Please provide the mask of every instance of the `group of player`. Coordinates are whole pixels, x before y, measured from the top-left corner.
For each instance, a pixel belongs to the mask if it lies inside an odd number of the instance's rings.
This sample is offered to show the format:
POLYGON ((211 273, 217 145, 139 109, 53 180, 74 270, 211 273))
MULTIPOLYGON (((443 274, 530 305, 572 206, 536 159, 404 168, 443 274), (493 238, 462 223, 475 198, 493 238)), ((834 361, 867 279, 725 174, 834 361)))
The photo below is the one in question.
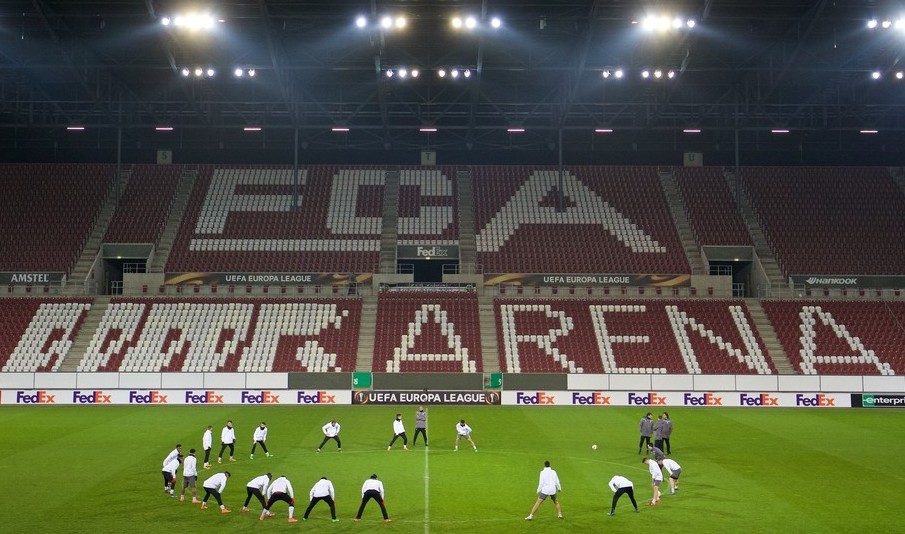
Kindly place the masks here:
MULTIPOLYGON (((213 497, 224 515, 232 512, 223 504, 222 495, 232 474, 228 471, 213 474, 201 483, 205 493, 203 499, 198 500, 197 487, 198 475, 196 449, 191 448, 188 455, 182 456, 182 444, 178 444, 163 461, 164 492, 174 499, 179 466, 183 468, 183 483, 179 501, 185 501, 186 490, 190 490, 192 504, 200 504, 202 510, 207 509, 208 500, 213 497)), ((294 488, 285 475, 275 478, 268 472, 252 479, 246 485, 247 496, 240 512, 250 512, 249 505, 253 496, 260 502, 262 509, 259 520, 275 516, 270 509, 278 502, 286 502, 288 506, 288 521, 293 524, 299 520, 295 516, 294 488)), ((369 500, 374 500, 379 506, 385 523, 392 522, 384 504, 385 490, 377 475, 373 473, 361 486, 362 501, 354 521, 359 522, 369 500)), ((337 522, 335 503, 335 489, 332 482, 326 477, 321 477, 309 491, 309 504, 303 516, 305 521, 317 503, 323 501, 329 505, 332 522, 337 522)), ((225 451, 229 450, 228 462, 235 462, 235 430, 230 419, 221 431, 221 448, 216 462, 222 465, 225 451)), ((322 426, 324 437, 315 452, 320 453, 325 444, 331 440, 336 442, 338 451, 342 452, 342 445, 339 435, 342 426, 334 419, 322 426)), ((268 429, 264 421, 254 431, 250 459, 254 459, 255 450, 259 445, 268 458, 273 456, 266 447, 268 429)), ((387 448, 389 452, 398 438, 402 440, 404 450, 408 450, 408 440, 401 414, 396 414, 393 424, 393 436, 387 448)), ((420 433, 427 447, 427 413, 421 405, 416 413, 415 435, 412 442, 414 446, 420 433)), ((477 447, 471 435, 472 429, 462 418, 456 425, 456 435, 454 450, 458 450, 459 440, 466 439, 477 453, 477 447)), ((202 436, 202 447, 204 451, 203 469, 211 469, 210 456, 213 444, 212 426, 209 425, 202 436)))

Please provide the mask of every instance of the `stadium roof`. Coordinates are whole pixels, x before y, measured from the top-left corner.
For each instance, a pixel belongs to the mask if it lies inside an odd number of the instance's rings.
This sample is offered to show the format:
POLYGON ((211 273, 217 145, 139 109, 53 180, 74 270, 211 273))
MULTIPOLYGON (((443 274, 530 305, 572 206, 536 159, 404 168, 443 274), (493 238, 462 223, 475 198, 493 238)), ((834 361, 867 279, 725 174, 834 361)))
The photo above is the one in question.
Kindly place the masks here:
POLYGON ((818 145, 824 153, 869 142, 880 152, 900 152, 905 138, 905 80, 897 78, 905 45, 905 30, 894 22, 902 13, 897 3, 842 0, 717 0, 645 2, 626 0, 304 0, 222 0, 203 6, 168 0, 0 0, 0 142, 3 146, 38 147, 67 142, 59 132, 69 126, 84 126, 98 146, 116 138, 128 147, 156 146, 161 135, 179 136, 179 146, 226 149, 249 142, 246 127, 260 127, 261 146, 377 150, 403 149, 472 150, 527 149, 551 152, 561 145, 570 152, 592 152, 610 144, 626 150, 691 150, 731 152, 737 138, 744 151, 767 147, 802 151, 818 145), (191 7, 216 19, 210 32, 160 23, 191 7), (478 21, 474 31, 454 31, 450 18, 471 15, 478 21), (643 31, 645 18, 653 14, 671 22, 665 31, 643 31), (383 15, 407 17, 404 30, 380 28, 383 15), (672 29, 672 18, 694 19, 695 28, 672 29), (214 76, 194 76, 195 67, 216 69, 214 76), (368 18, 365 28, 355 26, 358 15, 368 18), (500 29, 490 28, 491 17, 500 17, 500 29), (866 142, 862 130, 879 131, 866 142), (866 25, 872 17, 880 21, 875 29, 866 25))

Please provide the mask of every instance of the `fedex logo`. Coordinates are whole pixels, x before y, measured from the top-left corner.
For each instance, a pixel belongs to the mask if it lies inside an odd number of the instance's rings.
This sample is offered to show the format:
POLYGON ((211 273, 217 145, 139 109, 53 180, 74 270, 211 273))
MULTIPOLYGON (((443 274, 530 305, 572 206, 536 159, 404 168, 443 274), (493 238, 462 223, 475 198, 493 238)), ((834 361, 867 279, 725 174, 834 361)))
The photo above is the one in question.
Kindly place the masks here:
POLYGON ((684 405, 701 406, 723 406, 722 397, 716 396, 708 392, 699 397, 689 393, 684 393, 684 405))
POLYGON ((224 403, 224 395, 217 395, 215 391, 205 391, 197 394, 193 391, 189 390, 185 392, 185 404, 220 404, 224 403))
POLYGON ((318 391, 312 394, 309 394, 304 391, 299 391, 297 395, 297 404, 336 404, 335 395, 329 395, 324 391, 318 391))
POLYGON ((555 396, 549 395, 545 392, 537 392, 534 394, 530 395, 520 392, 516 392, 516 405, 551 405, 555 404, 555 396))
POLYGON ((796 406, 802 406, 827 407, 831 406, 835 407, 835 398, 827 396, 821 393, 819 393, 814 396, 808 396, 801 394, 796 394, 796 406))
POLYGON ((42 389, 32 394, 27 393, 24 391, 17 391, 16 398, 16 402, 20 404, 55 404, 55 395, 51 395, 42 389))
POLYGON ((168 404, 168 395, 162 395, 158 390, 150 391, 146 394, 142 394, 132 389, 129 393, 129 403, 148 404, 168 404))
POLYGON ((752 396, 745 393, 741 393, 739 399, 739 404, 742 406, 779 406, 778 397, 771 396, 765 393, 760 393, 762 394, 752 396))
POLYGON ((611 397, 605 396, 599 392, 594 392, 589 395, 583 395, 579 393, 572 393, 572 405, 611 405, 611 397))
POLYGON ((661 396, 653 392, 651 392, 645 395, 638 395, 633 392, 629 392, 627 402, 631 405, 666 405, 666 396, 661 396))
POLYGON ((97 390, 90 392, 83 392, 79 390, 73 391, 72 400, 73 404, 108 404, 113 403, 111 399, 112 395, 106 394, 101 390, 97 390))
POLYGON ((246 404, 280 404, 279 395, 275 395, 269 391, 262 391, 258 394, 254 394, 248 391, 241 391, 241 403, 246 404))

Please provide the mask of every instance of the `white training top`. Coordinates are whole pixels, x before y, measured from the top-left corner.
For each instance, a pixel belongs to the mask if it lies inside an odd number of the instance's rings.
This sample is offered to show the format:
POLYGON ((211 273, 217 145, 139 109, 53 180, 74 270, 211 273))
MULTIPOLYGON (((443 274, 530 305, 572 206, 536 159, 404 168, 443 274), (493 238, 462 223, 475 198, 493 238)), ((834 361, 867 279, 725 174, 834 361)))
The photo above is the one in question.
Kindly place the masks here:
POLYGON ((466 424, 461 423, 457 423, 456 428, 457 434, 461 436, 468 436, 472 432, 472 428, 466 424))
POLYGON ((203 482, 203 487, 216 490, 221 493, 225 490, 228 478, 225 473, 216 473, 203 482))
POLYGON ((221 432, 221 442, 226 444, 230 444, 235 442, 235 432, 234 428, 232 428, 225 426, 221 432))
POLYGON ((561 485, 556 471, 549 467, 545 467, 540 473, 537 492, 547 495, 555 495, 558 491, 562 491, 561 485))
POLYGON ((648 465, 649 471, 654 481, 660 480, 661 482, 663 479, 662 472, 657 462, 653 460, 649 460, 647 463, 648 465))
POLYGON ((270 482, 270 478, 266 475, 262 475, 253 479, 247 483, 247 487, 257 489, 262 491, 265 491, 270 482))
POLYGON ((255 429, 253 438, 255 442, 261 441, 265 441, 267 439, 268 427, 261 428, 260 426, 255 429))
POLYGON ((329 422, 323 426, 322 430, 326 437, 335 437, 340 431, 341 425, 338 423, 329 422))
POLYGON ((285 493, 294 499, 294 492, 291 484, 285 476, 280 476, 272 482, 267 491, 268 498, 272 496, 275 493, 285 493))
POLYGON ((363 496, 369 490, 376 490, 380 492, 381 499, 385 499, 384 488, 382 482, 377 479, 372 479, 368 478, 364 483, 361 491, 363 496))
POLYGON ((164 460, 163 459, 162 465, 165 466, 171 462, 172 460, 176 459, 179 454, 179 450, 175 449, 174 450, 170 452, 164 460))
POLYGON ((335 498, 335 494, 334 487, 331 481, 327 479, 321 479, 313 486, 309 493, 310 498, 313 499, 317 497, 325 497, 329 495, 331 498, 335 498))
POLYGON ((194 455, 190 454, 184 458, 183 463, 183 473, 184 477, 197 476, 197 460, 194 455))
POLYGON ((663 461, 663 469, 664 467, 671 476, 677 470, 681 469, 681 467, 678 463, 671 459, 665 458, 663 461))
POLYGON ((400 420, 394 420, 393 425, 394 432, 397 436, 399 434, 405 433, 404 423, 400 420))
POLYGON ((210 429, 206 429, 203 435, 202 442, 202 448, 205 450, 212 448, 212 432, 210 429))
POLYGON ((170 473, 175 476, 180 464, 178 459, 175 458, 163 467, 163 471, 170 473))
POLYGON ((609 485, 610 489, 614 492, 621 488, 633 487, 633 483, 625 477, 620 475, 616 475, 609 481, 609 485))

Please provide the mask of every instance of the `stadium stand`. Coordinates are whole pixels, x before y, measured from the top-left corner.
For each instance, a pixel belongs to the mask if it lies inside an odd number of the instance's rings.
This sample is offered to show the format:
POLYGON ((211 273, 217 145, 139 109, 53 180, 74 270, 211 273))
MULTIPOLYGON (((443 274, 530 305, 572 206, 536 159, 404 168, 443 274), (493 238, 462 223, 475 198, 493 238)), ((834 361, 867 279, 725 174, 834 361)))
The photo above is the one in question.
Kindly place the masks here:
POLYGON ((479 313, 476 294, 470 292, 428 291, 381 292, 378 301, 373 367, 374 372, 482 372, 479 313))
POLYGON ((764 300, 762 306, 797 373, 809 375, 899 375, 905 373, 905 355, 901 352, 905 344, 905 302, 850 301, 796 301, 764 300))
POLYGON ((400 183, 398 211, 399 215, 397 228, 398 244, 403 245, 435 244, 456 245, 459 237, 456 167, 447 166, 429 168, 421 167, 404 167, 400 172, 400 183))
POLYGON ((5 372, 35 372, 56 371, 68 353, 94 299, 88 298, 68 299, 20 297, 0 299, 0 369, 5 372))
POLYGON ((901 274, 905 263, 905 242, 901 237, 905 232, 905 197, 885 168, 803 167, 798 168, 760 167, 743 168, 741 175, 744 187, 784 275, 901 274))
POLYGON ((753 242, 738 211, 738 206, 720 167, 683 167, 674 169, 673 175, 681 193, 686 213, 690 221, 698 246, 717 246, 722 245, 753 246, 753 242))
POLYGON ((354 370, 361 314, 361 301, 356 299, 220 299, 113 298, 78 368, 80 372, 101 371, 149 372, 218 372, 337 372, 354 370))
POLYGON ((657 374, 775 374, 775 368, 765 351, 747 309, 742 301, 559 300, 524 298, 520 299, 499 299, 495 301, 501 368, 506 372, 657 374))
POLYGON ((104 237, 105 243, 158 243, 166 222, 183 170, 182 166, 164 165, 134 165, 131 170, 131 175, 104 237))
POLYGON ((341 168, 333 166, 314 166, 300 171, 298 202, 293 204, 294 175, 291 168, 278 166, 203 167, 199 171, 192 197, 175 241, 165 271, 174 272, 372 272, 378 264, 385 178, 383 170, 371 168, 341 168))
POLYGON ((684 274, 691 271, 661 189, 656 169, 652 167, 569 167, 562 175, 564 207, 557 212, 559 171, 554 168, 515 166, 480 166, 474 168, 475 221, 478 259, 485 273, 639 273, 684 274))
POLYGON ((0 228, 6 229, 0 236, 0 271, 71 272, 85 244, 106 197, 111 190, 115 174, 115 166, 99 164, 84 165, 68 164, 14 164, 0 166, 0 180, 3 190, 0 200, 0 228))

